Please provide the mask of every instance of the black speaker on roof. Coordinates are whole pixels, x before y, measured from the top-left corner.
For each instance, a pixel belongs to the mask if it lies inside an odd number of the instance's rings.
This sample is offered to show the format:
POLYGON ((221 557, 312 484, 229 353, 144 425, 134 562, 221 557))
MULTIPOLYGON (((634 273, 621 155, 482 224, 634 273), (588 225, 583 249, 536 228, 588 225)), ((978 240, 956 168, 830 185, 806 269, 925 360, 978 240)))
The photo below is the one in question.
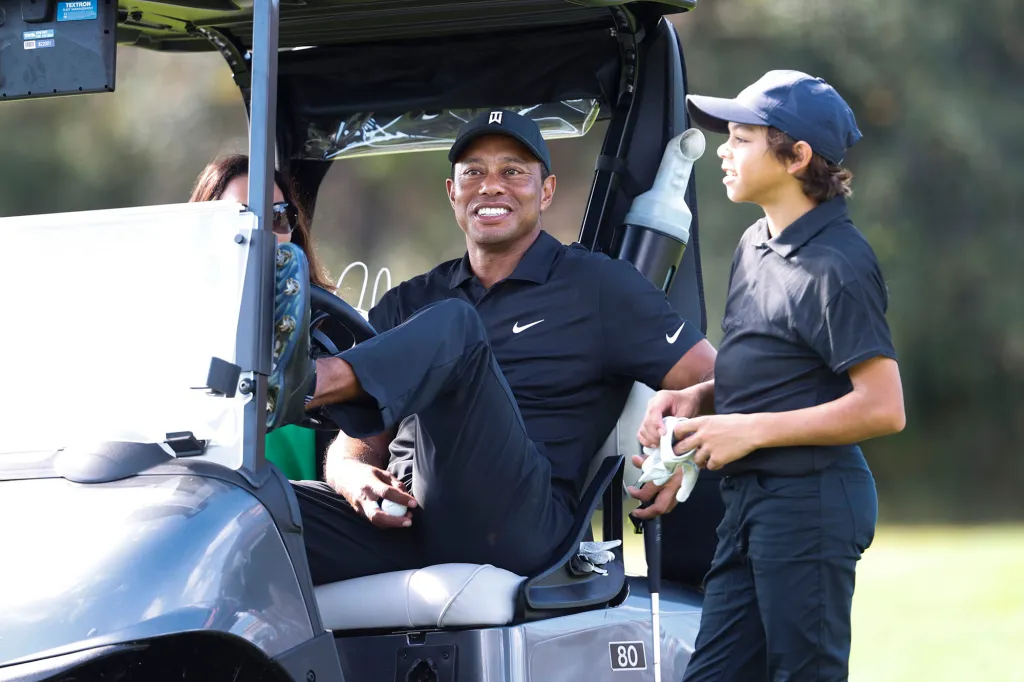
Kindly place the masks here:
POLYGON ((117 0, 0 0, 0 101, 113 91, 115 86, 117 0))

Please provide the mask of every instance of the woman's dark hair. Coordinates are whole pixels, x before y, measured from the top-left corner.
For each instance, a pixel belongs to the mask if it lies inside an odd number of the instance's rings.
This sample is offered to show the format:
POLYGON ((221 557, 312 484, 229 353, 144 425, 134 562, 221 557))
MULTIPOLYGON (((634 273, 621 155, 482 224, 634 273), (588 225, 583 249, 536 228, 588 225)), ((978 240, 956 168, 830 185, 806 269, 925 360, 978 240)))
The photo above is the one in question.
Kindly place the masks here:
MULTIPOLYGON (((837 196, 848 197, 852 195, 851 181, 853 176, 851 171, 837 164, 830 163, 818 154, 814 153, 804 173, 799 177, 805 194, 819 203, 827 201, 837 196)), ((770 126, 767 131, 767 145, 777 158, 784 163, 794 161, 797 157, 794 148, 797 141, 785 133, 770 126)))
MULTIPOLYGON (((311 283, 333 292, 335 288, 326 270, 320 262, 310 232, 308 218, 304 208, 296 199, 296 193, 293 187, 280 172, 275 170, 275 182, 281 190, 285 201, 294 209, 295 224, 291 239, 305 254, 309 264, 311 283)), ((219 158, 207 165, 198 177, 188 202, 216 201, 220 199, 229 183, 238 177, 249 175, 249 157, 241 154, 233 154, 219 158)))

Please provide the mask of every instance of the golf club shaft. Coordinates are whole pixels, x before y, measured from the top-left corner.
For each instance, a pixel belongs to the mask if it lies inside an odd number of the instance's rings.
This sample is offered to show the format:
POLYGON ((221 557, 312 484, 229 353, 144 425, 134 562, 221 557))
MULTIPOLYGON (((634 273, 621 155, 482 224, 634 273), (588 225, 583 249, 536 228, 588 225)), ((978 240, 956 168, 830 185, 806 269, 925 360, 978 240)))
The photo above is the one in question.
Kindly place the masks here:
POLYGON ((662 530, 660 517, 645 521, 644 540, 649 590, 651 598, 653 653, 654 682, 661 682, 661 650, 660 615, 661 552, 662 530))

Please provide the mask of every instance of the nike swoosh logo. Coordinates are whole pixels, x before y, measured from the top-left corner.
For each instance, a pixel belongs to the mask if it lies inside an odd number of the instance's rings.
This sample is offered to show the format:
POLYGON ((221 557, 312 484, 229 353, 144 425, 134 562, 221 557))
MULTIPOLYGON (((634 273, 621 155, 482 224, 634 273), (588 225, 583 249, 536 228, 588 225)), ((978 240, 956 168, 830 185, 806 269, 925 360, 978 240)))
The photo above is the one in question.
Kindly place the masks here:
POLYGON ((513 328, 513 333, 518 334, 534 326, 539 324, 545 320, 542 319, 522 326, 521 327, 517 321, 513 328))
POLYGON ((678 338, 680 334, 686 323, 684 322, 676 331, 673 335, 666 335, 666 339, 669 344, 674 344, 678 338))

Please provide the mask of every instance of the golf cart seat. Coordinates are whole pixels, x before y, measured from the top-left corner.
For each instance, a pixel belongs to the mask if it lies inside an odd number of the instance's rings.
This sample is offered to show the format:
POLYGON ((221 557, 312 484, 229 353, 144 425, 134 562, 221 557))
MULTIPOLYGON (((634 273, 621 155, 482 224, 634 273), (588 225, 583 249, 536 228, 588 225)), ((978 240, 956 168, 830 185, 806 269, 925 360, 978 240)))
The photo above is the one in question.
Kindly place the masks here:
POLYGON ((568 564, 582 541, 590 537, 592 516, 601 505, 605 519, 603 540, 621 539, 623 459, 637 450, 636 435, 652 391, 644 385, 635 384, 617 423, 594 457, 574 520, 574 530, 555 554, 552 563, 534 576, 523 576, 489 565, 452 563, 362 577, 315 587, 315 594, 325 628, 333 631, 434 629, 497 626, 540 619, 554 615, 606 606, 620 596, 625 584, 622 548, 614 549, 615 559, 602 567, 608 575, 596 573, 573 574, 568 564))

